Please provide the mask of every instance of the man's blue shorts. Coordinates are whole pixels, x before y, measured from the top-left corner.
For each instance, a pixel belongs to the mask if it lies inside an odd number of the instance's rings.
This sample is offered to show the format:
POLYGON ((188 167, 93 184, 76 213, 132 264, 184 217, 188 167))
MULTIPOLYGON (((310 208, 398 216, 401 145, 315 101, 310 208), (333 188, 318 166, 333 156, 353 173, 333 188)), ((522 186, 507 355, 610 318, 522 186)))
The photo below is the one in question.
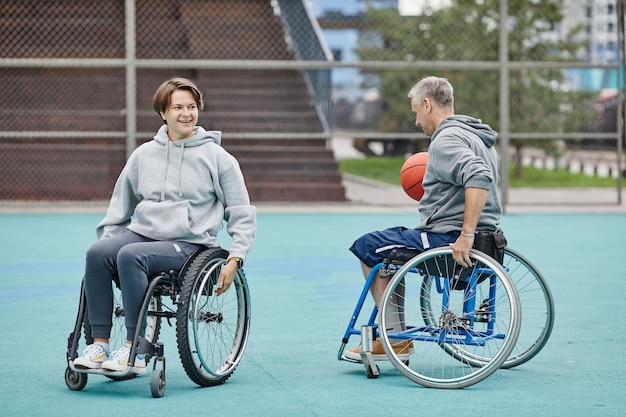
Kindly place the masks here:
POLYGON ((442 246, 456 241, 460 235, 460 231, 455 231, 443 234, 426 232, 421 230, 412 229, 408 229, 404 227, 395 227, 384 230, 368 233, 356 240, 350 248, 350 251, 366 265, 371 268, 385 259, 393 249, 400 248, 405 248, 412 249, 422 252, 429 249, 442 246))

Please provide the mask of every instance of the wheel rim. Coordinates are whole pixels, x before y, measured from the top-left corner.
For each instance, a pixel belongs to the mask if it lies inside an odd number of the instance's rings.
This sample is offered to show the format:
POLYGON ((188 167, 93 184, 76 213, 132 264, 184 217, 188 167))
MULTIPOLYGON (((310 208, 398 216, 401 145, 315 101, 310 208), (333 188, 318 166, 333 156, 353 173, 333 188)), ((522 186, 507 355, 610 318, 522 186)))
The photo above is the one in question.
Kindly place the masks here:
POLYGON ((493 260, 472 250, 472 257, 475 265, 487 267, 476 271, 490 270, 497 273, 477 272, 478 282, 475 290, 444 290, 444 281, 450 287, 456 282, 434 277, 453 276, 445 268, 451 268, 451 249, 439 248, 423 253, 407 263, 392 279, 383 296, 380 320, 381 340, 390 360, 399 371, 416 383, 435 388, 462 388, 478 382, 494 372, 506 359, 513 346, 518 333, 521 316, 519 301, 514 285, 504 270, 493 260), (406 316, 407 329, 400 333, 391 331, 394 327, 387 317, 387 310, 395 303, 401 315, 406 316), (408 363, 406 355, 395 354, 391 344, 400 340, 412 340, 416 359, 408 363), (484 323, 476 319, 482 298, 482 287, 495 291, 486 298, 491 298, 491 316, 482 316, 484 323), (470 303, 472 298, 476 298, 476 304, 468 315, 463 303, 470 303), (405 293, 404 299, 400 304, 397 289, 401 284, 405 293))
POLYGON ((244 352, 249 328, 249 314, 247 310, 247 286, 242 282, 243 276, 238 272, 233 283, 230 288, 219 296, 215 295, 214 288, 222 266, 223 262, 215 262, 206 266, 199 276, 189 306, 188 327, 192 336, 189 341, 195 367, 205 373, 207 377, 216 379, 227 377, 237 366, 244 352))
POLYGON ((541 273, 533 264, 517 251, 507 247, 505 253, 503 264, 517 288, 524 317, 521 324, 520 333, 514 348, 502 367, 511 368, 523 364, 538 354, 545 345, 550 337, 554 322, 554 301, 547 282, 541 273))

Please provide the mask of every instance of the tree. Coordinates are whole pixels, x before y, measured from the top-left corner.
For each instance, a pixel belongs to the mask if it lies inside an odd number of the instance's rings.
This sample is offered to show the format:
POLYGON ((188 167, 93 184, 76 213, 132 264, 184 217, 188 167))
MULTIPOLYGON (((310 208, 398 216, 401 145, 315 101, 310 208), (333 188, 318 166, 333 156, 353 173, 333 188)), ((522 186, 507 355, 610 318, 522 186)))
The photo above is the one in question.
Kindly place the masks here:
MULTIPOLYGON (((499 48, 499 0, 453 0, 451 7, 436 10, 430 9, 420 16, 402 17, 395 8, 369 7, 366 14, 367 25, 371 29, 360 34, 357 52, 361 60, 430 61, 497 61, 499 48)), ((514 132, 564 132, 577 130, 582 117, 582 110, 572 104, 580 101, 577 93, 564 89, 564 72, 559 68, 527 69, 510 71, 510 130, 514 132)), ((576 51, 585 45, 575 40, 575 36, 582 28, 576 28, 563 40, 550 40, 544 35, 563 20, 563 0, 509 0, 507 20, 509 28, 509 61, 565 61, 575 59, 576 51)), ((499 70, 468 70, 437 71, 437 75, 449 78, 455 88, 455 111, 480 117, 495 128, 499 129, 499 70)), ((378 130, 408 132, 414 130, 414 119, 408 116, 409 109, 406 93, 417 80, 431 72, 394 70, 380 72, 380 94, 384 101, 385 111, 378 122, 378 130)), ((514 143, 518 160, 521 160, 522 147, 531 142, 517 139, 514 143)), ((541 140, 537 143, 548 148, 553 145, 541 140)), ((381 4, 374 0, 372 6, 381 4)))

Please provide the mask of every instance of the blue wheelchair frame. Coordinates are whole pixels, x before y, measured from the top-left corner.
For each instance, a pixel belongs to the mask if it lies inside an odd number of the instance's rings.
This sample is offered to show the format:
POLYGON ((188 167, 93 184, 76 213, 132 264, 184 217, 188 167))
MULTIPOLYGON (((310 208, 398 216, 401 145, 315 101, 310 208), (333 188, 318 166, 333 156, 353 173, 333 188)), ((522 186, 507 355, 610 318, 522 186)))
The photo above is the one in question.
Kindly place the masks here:
MULTIPOLYGON (((388 337, 398 339, 444 343, 457 343, 483 345, 486 340, 493 338, 505 338, 503 334, 494 333, 495 305, 495 275, 493 271, 487 268, 476 268, 465 280, 466 284, 463 310, 464 318, 468 318, 467 329, 461 329, 460 334, 464 335, 464 340, 459 340, 459 332, 454 332, 453 336, 448 332, 440 332, 440 329, 431 326, 409 327, 405 332, 399 333, 389 332, 388 337), (476 304, 475 290, 479 277, 483 279, 490 278, 490 285, 489 302, 486 308, 477 320, 475 312, 476 304), (475 321, 487 321, 487 331, 481 332, 475 332, 471 330, 475 321), (439 333, 435 336, 423 336, 415 335, 421 332, 428 333, 439 333)), ((381 269, 392 270, 398 269, 394 264, 387 262, 381 262, 373 267, 366 280, 344 335, 338 354, 338 360, 348 360, 342 356, 349 339, 353 335, 362 336, 362 329, 355 328, 356 324, 372 284, 381 269)), ((443 296, 442 313, 448 308, 450 296, 455 278, 443 277, 434 277, 437 292, 443 296)), ((378 327, 376 320, 379 310, 375 304, 365 326, 375 329, 374 336, 379 338, 378 327)), ((412 272, 418 273, 421 272, 413 268, 412 272)))
POLYGON ((338 360, 362 363, 369 378, 377 378, 380 372, 374 360, 373 341, 379 337, 388 360, 403 374, 413 381, 427 387, 440 388, 462 388, 480 381, 502 366, 515 346, 521 328, 521 311, 519 294, 513 281, 501 264, 482 252, 471 249, 472 267, 463 267, 454 260, 450 247, 440 247, 420 253, 406 250, 391 253, 387 259, 373 267, 366 280, 346 330, 337 356, 338 360), (381 307, 374 306, 366 324, 360 330, 355 327, 375 278, 380 275, 391 278, 381 299, 381 307), (396 305, 403 330, 390 331, 386 311, 392 305, 396 305), (360 359, 343 353, 351 336, 361 335, 360 359), (401 340, 411 342, 409 349, 403 346, 401 351, 396 351, 394 346, 401 340), (419 352, 418 362, 409 367, 409 355, 419 352), (380 312, 380 324, 375 321, 380 312), (492 346, 490 341, 501 340, 492 346), (496 315, 496 304, 500 314, 496 315), (441 354, 442 358, 433 363, 441 354))

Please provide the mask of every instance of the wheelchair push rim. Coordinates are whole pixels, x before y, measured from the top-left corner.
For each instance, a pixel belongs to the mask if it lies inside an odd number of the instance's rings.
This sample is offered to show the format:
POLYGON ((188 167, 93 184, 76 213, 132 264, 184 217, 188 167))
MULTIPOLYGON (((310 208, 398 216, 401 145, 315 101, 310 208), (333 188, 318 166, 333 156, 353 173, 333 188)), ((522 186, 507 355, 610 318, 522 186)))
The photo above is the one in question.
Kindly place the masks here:
POLYGON ((225 263, 228 253, 220 248, 200 255, 194 260, 183 278, 183 286, 177 319, 177 339, 181 361, 190 379, 202 386, 218 385, 226 381, 234 371, 242 358, 247 342, 250 318, 250 297, 245 275, 241 269, 236 272, 234 281, 230 288, 219 296, 214 293, 221 268, 225 263))
POLYGON ((546 279, 536 267, 520 253, 506 246, 503 264, 507 272, 512 279, 517 289, 519 296, 524 318, 521 324, 520 332, 515 347, 501 367, 506 368, 511 368, 521 365, 534 357, 543 349, 551 334, 554 323, 555 310, 553 297, 546 279))
POLYGON ((463 388, 474 384, 488 377, 504 363, 514 346, 519 333, 521 321, 521 308, 516 288, 506 272, 495 260, 475 250, 470 251, 473 267, 457 270, 458 265, 452 260, 452 250, 446 246, 422 253, 410 260, 393 276, 382 297, 379 329, 382 344, 392 364, 411 381, 430 388, 463 388), (406 361, 406 351, 398 353, 392 347, 399 341, 411 341, 412 360, 406 361), (388 317, 388 312, 396 307, 399 321, 406 323, 402 329, 388 317))

